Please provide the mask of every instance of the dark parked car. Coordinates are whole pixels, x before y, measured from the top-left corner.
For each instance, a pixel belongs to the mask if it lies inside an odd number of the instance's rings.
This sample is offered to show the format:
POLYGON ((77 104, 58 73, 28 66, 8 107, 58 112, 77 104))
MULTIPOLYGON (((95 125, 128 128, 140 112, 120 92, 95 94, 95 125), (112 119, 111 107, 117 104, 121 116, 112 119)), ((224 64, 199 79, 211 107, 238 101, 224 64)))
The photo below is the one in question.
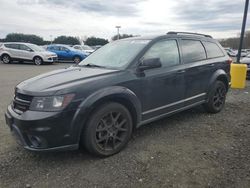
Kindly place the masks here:
POLYGON ((47 50, 52 52, 56 53, 58 57, 58 61, 68 61, 73 62, 77 64, 81 61, 87 57, 87 54, 82 51, 77 50, 69 46, 65 45, 60 45, 56 44, 58 45, 49 45, 47 46, 47 50))
POLYGON ((231 60, 218 42, 207 35, 184 33, 170 32, 164 36, 131 38, 113 42, 106 45, 88 57, 78 65, 46 73, 22 82, 16 86, 14 100, 8 107, 6 114, 6 121, 18 141, 27 149, 35 151, 44 151, 77 149, 81 144, 91 153, 101 156, 107 156, 117 153, 125 147, 129 140, 134 129, 140 126, 156 120, 193 107, 202 104, 208 112, 215 113, 220 112, 223 108, 230 81, 229 73, 231 60))

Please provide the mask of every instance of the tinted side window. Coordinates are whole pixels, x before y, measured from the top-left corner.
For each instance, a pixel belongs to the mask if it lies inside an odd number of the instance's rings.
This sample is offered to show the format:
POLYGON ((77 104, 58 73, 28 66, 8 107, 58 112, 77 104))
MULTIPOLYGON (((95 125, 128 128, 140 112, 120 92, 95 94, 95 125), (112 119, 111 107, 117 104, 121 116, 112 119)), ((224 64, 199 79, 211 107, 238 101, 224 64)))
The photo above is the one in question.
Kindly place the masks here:
POLYGON ((29 51, 31 50, 28 46, 21 44, 20 45, 20 50, 29 51))
POLYGON ((218 46, 217 44, 210 42, 203 42, 204 45, 206 49, 207 53, 207 57, 210 58, 220 57, 224 56, 223 52, 222 51, 218 46))
POLYGON ((184 62, 187 63, 195 62, 201 60, 206 59, 206 55, 205 50, 203 46, 200 41, 192 40, 181 40, 182 49, 183 57, 184 62))
POLYGON ((60 50, 63 51, 68 51, 68 49, 67 48, 62 46, 61 48, 60 46, 60 50))
POLYGON ((151 47, 146 53, 143 58, 144 59, 156 58, 160 58, 160 60, 162 64, 162 66, 171 66, 179 64, 179 52, 176 40, 164 40, 166 41, 162 41, 158 42, 151 47))
POLYGON ((59 50, 59 47, 57 46, 51 46, 49 47, 48 48, 48 49, 53 50, 59 50))
POLYGON ((17 44, 4 44, 5 47, 13 49, 19 49, 19 45, 17 44))
POLYGON ((80 50, 82 48, 79 46, 74 46, 74 48, 80 50))

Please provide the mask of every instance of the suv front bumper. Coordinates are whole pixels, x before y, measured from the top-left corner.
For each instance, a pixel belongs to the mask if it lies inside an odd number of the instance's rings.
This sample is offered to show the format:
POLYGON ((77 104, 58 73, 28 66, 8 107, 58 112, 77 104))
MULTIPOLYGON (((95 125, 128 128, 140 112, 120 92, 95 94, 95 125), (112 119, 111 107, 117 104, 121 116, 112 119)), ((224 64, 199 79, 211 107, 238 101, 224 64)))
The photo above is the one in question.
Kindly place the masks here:
POLYGON ((56 56, 54 57, 50 57, 44 60, 44 62, 50 63, 57 62, 58 62, 58 57, 56 56))
POLYGON ((74 139, 76 135, 70 135, 71 130, 70 129, 71 117, 73 117, 74 111, 60 112, 43 112, 27 111, 20 115, 15 112, 10 104, 5 114, 5 118, 6 122, 10 129, 12 134, 20 145, 21 145, 26 149, 34 151, 44 151, 73 150, 78 148, 78 142, 74 139))

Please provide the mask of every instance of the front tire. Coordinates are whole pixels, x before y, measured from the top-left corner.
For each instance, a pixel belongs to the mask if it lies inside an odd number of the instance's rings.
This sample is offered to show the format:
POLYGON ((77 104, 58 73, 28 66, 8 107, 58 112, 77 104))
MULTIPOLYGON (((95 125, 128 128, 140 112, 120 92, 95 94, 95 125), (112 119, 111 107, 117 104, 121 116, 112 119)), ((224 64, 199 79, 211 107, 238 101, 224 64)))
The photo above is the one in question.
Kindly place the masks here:
POLYGON ((208 102, 204 104, 204 107, 207 112, 212 113, 216 113, 220 112, 223 108, 225 104, 227 89, 224 83, 224 82, 217 80, 214 84, 211 90, 208 95, 208 102))
POLYGON ((132 133, 132 129, 133 125, 131 116, 128 110, 122 105, 118 103, 110 102, 111 103, 106 103, 102 105, 94 111, 90 117, 89 121, 87 123, 82 135, 82 143, 89 152, 98 156, 105 157, 113 155, 117 153, 123 149, 127 144, 130 139, 132 133))
POLYGON ((4 64, 8 64, 11 63, 11 59, 9 55, 5 54, 3 55, 2 55, 1 59, 4 64))
POLYGON ((43 62, 42 58, 38 57, 35 57, 33 61, 35 65, 39 65, 38 66, 43 64, 43 62))

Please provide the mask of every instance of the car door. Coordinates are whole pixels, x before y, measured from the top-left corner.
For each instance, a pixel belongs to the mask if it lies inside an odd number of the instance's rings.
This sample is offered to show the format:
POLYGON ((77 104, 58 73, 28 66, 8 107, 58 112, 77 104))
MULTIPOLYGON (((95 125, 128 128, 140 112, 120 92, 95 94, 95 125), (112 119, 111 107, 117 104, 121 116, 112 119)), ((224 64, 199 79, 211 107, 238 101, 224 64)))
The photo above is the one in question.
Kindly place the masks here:
POLYGON ((33 60, 34 54, 34 52, 31 48, 24 44, 20 44, 19 47, 20 52, 18 53, 20 53, 20 57, 23 59, 28 60, 33 60))
POLYGON ((215 65, 213 61, 207 59, 206 52, 204 47, 200 40, 186 39, 182 39, 181 38, 180 43, 182 54, 183 64, 184 62, 186 72, 185 73, 185 85, 186 87, 185 92, 185 97, 186 99, 185 106, 191 105, 202 101, 205 100, 207 88, 215 65))
POLYGON ((56 53, 57 55, 58 60, 62 60, 63 59, 62 54, 60 50, 60 46, 50 46, 46 49, 48 49, 48 51, 56 53))
POLYGON ((146 53, 142 56, 141 61, 154 58, 159 58, 162 65, 162 67, 153 69, 145 70, 140 78, 139 84, 143 91, 144 95, 142 103, 142 120, 147 121, 158 116, 173 112, 183 106, 184 93, 185 89, 184 81, 184 75, 185 71, 180 63, 180 58, 178 45, 176 39, 165 40, 159 41, 152 45, 146 53))
POLYGON ((72 52, 67 48, 63 46, 61 46, 60 49, 61 53, 60 51, 62 59, 65 60, 72 60, 72 52))
POLYGON ((20 57, 19 52, 19 44, 13 43, 8 43, 10 44, 5 44, 5 47, 9 50, 7 50, 10 54, 11 58, 16 59, 18 59, 20 57))

